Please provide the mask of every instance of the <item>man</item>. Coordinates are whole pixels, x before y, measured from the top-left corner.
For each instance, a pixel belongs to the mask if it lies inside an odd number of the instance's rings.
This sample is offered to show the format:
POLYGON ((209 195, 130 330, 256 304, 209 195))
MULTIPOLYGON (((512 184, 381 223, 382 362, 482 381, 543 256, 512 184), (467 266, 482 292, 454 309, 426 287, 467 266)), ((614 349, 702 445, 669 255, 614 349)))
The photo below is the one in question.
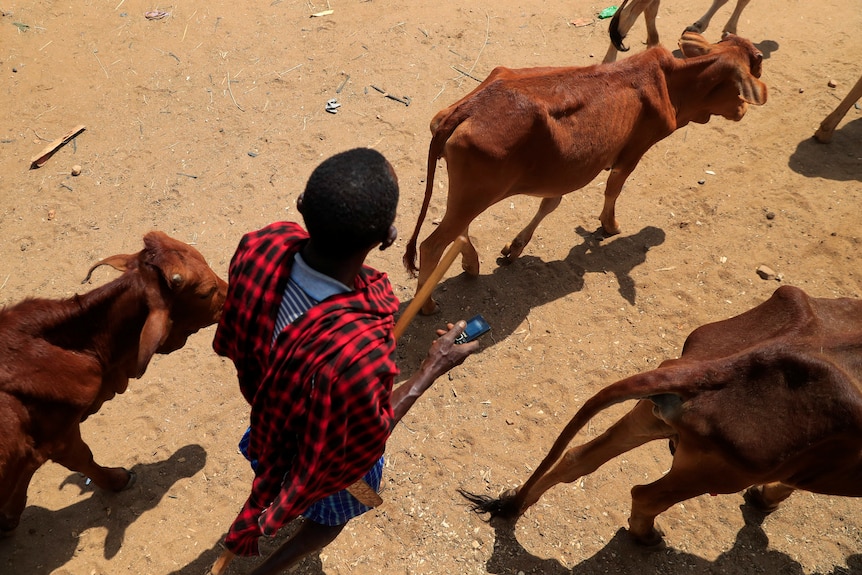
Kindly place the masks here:
POLYGON ((355 149, 332 156, 315 169, 296 205, 308 232, 295 223, 279 222, 244 236, 230 264, 228 294, 213 344, 215 352, 234 360, 242 393, 251 406, 251 426, 240 445, 256 471, 250 495, 224 541, 229 551, 241 555, 258 554, 257 538, 262 534, 273 536, 279 528, 300 515, 305 519, 293 536, 252 572, 257 575, 277 573, 333 541, 351 518, 371 509, 346 490, 361 479, 376 491, 379 487, 385 443, 395 425, 434 380, 462 362, 479 347, 476 342, 456 346, 453 341, 464 329, 463 321, 438 334, 419 370, 403 384, 392 389, 397 370, 394 360, 393 316, 399 305, 386 275, 363 264, 372 248, 387 249, 397 236, 393 225, 398 198, 398 183, 393 169, 381 154, 369 149, 355 149))

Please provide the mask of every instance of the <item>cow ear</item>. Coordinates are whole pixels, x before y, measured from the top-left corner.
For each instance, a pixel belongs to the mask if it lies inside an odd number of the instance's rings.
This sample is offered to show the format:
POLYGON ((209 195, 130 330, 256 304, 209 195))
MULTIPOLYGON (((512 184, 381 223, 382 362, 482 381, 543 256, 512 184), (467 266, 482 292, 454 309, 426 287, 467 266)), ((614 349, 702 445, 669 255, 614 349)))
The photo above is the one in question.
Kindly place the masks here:
POLYGON ((712 51, 713 45, 709 44, 703 36, 695 32, 685 31, 678 42, 679 47, 686 58, 705 55, 712 51))
POLYGON ((152 309, 143 327, 140 337, 135 377, 140 378, 144 373, 152 357, 165 341, 170 331, 172 323, 167 309, 163 308, 152 309))
POLYGON ((92 266, 88 271, 87 275, 81 283, 87 283, 95 269, 103 265, 108 265, 119 271, 124 272, 132 267, 133 262, 137 261, 138 254, 133 254, 129 255, 123 254, 119 254, 103 259, 92 266))
POLYGON ((742 100, 749 104, 761 106, 765 104, 767 100, 767 88, 765 84, 746 71, 742 70, 737 70, 737 78, 736 82, 739 95, 742 100))

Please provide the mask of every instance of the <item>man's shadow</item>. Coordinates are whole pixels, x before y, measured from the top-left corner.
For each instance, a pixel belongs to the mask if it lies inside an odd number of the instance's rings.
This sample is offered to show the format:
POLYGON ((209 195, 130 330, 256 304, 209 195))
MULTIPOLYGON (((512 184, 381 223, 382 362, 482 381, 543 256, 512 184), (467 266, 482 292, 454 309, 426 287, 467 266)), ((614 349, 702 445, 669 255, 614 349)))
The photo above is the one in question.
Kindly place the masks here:
MULTIPOLYGON (((406 330, 399 345, 399 360, 402 353, 425 353, 429 342, 435 329, 444 327, 445 323, 469 318, 478 313, 482 314, 492 327, 491 333, 482 339, 486 346, 506 338, 521 326, 533 308, 556 300, 583 289, 585 274, 611 274, 616 278, 622 298, 634 306, 636 299, 636 286, 631 274, 634 269, 645 262, 650 249, 665 242, 665 232, 660 228, 649 226, 632 235, 603 239, 600 229, 590 232, 579 226, 575 231, 582 240, 580 244, 574 246, 563 260, 546 262, 535 256, 522 256, 510 265, 497 265, 490 274, 473 277, 463 273, 443 281, 435 288, 433 296, 440 306, 440 312, 430 316, 417 316, 406 330), (417 349, 412 349, 414 334, 418 340, 417 349)), ((406 298, 400 308, 401 314, 412 300, 406 298)), ((459 265, 457 258, 453 265, 459 265)))
MULTIPOLYGON (((236 557, 232 561, 223 575, 231 575, 247 573, 257 566, 289 538, 300 524, 301 518, 292 522, 280 530, 274 538, 260 537, 259 542, 259 548, 261 553, 260 557, 236 557)), ((203 552, 194 560, 180 569, 169 573, 169 575, 202 575, 209 572, 209 570, 224 551, 223 545, 219 542, 203 552)), ((320 552, 316 552, 307 556, 288 572, 292 575, 324 575, 323 565, 320 556, 320 552)))
POLYGON ((106 532, 104 555, 107 559, 114 557, 122 546, 127 528, 144 513, 157 507, 172 485, 181 479, 191 477, 203 469, 206 461, 206 453, 202 446, 193 444, 180 448, 170 458, 159 462, 135 465, 130 469, 137 475, 135 484, 127 490, 119 493, 108 492, 91 485, 79 474, 73 474, 60 485, 77 485, 82 493, 90 491, 92 496, 57 511, 30 505, 25 510, 20 524, 13 535, 0 540, 0 552, 4 557, 4 567, 9 573, 35 575, 48 575, 64 565, 74 556, 80 543, 80 534, 92 528, 104 528, 106 532))
MULTIPOLYGON (((487 573, 498 575, 516 575, 520 573, 541 573, 545 575, 596 575, 610 573, 621 575, 641 575, 645 573, 666 573, 700 575, 706 573, 760 573, 766 575, 804 575, 804 568, 787 554, 768 548, 769 540, 762 528, 763 514, 743 503, 740 507, 746 523, 738 533, 732 548, 711 561, 690 553, 677 551, 663 545, 656 548, 646 548, 635 543, 625 529, 620 528, 603 549, 570 569, 557 560, 536 557, 522 547, 515 536, 515 524, 511 520, 493 519, 491 524, 495 532, 495 540, 492 555, 486 563, 487 573)), ((862 555, 856 554, 847 557, 847 568, 836 565, 828 575, 862 575, 862 555)))

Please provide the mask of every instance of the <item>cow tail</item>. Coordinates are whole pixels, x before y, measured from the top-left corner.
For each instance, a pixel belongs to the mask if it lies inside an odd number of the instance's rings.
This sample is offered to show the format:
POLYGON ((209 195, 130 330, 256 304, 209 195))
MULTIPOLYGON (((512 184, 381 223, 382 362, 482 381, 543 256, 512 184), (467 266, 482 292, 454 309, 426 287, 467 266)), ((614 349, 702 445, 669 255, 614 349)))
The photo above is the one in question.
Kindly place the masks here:
POLYGON ((433 186, 437 163, 438 159, 442 157, 445 145, 451 135, 466 117, 454 118, 454 114, 449 114, 439 121, 432 121, 432 137, 428 152, 426 174, 426 188, 423 203, 414 229, 406 248, 402 260, 406 270, 415 276, 418 271, 416 264, 417 241, 421 226, 426 216, 433 190, 433 186))
POLYGON ((676 393, 687 396, 686 391, 692 389, 691 383, 696 380, 697 375, 702 373, 703 365, 693 367, 689 364, 680 364, 677 368, 671 364, 620 380, 604 388, 587 400, 564 428, 544 459, 530 477, 518 491, 519 496, 525 496, 539 479, 543 477, 562 456, 575 435, 597 414, 614 405, 629 400, 646 398, 650 396, 665 393, 676 393))
POLYGON ((618 51, 625 52, 629 50, 629 48, 623 45, 623 41, 626 37, 619 32, 619 24, 620 16, 629 0, 624 0, 612 17, 609 27, 609 34, 611 42, 618 51))

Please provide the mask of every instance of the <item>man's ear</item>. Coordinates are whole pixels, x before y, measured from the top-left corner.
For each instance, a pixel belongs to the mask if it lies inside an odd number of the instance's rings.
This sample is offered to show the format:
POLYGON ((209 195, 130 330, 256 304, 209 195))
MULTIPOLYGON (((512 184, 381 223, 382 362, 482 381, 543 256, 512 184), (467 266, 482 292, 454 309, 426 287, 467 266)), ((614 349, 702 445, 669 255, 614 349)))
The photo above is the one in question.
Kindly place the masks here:
POLYGON ((296 201, 296 205, 297 209, 301 215, 303 212, 303 199, 304 193, 301 193, 298 197, 296 201))
POLYGON ((397 230, 394 225, 391 225, 388 230, 387 236, 385 240, 381 244, 379 250, 384 250, 393 244, 397 237, 397 230))

